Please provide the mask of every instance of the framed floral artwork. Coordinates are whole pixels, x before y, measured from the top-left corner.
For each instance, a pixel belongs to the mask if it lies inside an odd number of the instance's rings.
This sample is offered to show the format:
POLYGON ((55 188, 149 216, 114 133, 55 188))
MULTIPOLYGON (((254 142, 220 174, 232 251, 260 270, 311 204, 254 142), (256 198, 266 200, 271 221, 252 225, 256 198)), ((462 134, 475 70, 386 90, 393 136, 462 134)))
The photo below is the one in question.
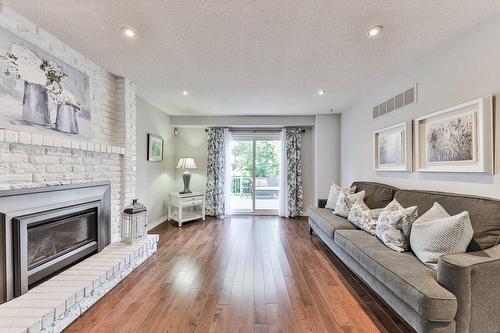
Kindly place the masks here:
POLYGON ((402 123, 375 131, 373 136, 374 148, 374 169, 377 171, 412 171, 412 128, 411 121, 406 122, 402 123))
POLYGON ((493 173, 494 150, 493 133, 493 97, 489 95, 476 99, 417 118, 415 122, 415 134, 416 166, 418 172, 470 172, 493 173))
POLYGON ((0 98, 2 102, 0 106, 0 128, 19 130, 46 135, 62 135, 88 139, 92 138, 91 127, 91 117, 89 83, 89 79, 87 74, 73 67, 26 41, 20 37, 0 27, 0 98))

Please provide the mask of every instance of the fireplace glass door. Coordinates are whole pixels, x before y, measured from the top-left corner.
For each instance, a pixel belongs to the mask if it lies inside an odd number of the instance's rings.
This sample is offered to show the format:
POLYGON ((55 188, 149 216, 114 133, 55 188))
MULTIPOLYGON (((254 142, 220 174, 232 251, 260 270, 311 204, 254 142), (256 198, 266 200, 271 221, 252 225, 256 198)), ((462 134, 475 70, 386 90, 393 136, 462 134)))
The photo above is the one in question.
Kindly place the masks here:
POLYGON ((95 209, 93 209, 73 215, 53 220, 44 221, 28 226, 27 230, 28 250, 28 271, 34 268, 58 257, 76 248, 97 240, 97 218, 95 209))
POLYGON ((96 201, 20 216, 13 219, 14 225, 14 295, 18 296, 61 271, 70 267, 79 261, 98 251, 98 243, 99 235, 98 228, 99 212, 101 205, 100 201, 96 201))

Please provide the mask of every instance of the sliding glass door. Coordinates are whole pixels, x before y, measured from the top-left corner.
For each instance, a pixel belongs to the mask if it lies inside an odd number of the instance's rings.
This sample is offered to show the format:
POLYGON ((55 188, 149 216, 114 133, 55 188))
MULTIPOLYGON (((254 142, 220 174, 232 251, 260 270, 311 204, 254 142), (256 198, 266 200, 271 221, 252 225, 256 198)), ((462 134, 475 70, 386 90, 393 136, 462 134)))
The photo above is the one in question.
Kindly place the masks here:
POLYGON ((231 150, 231 211, 235 214, 252 214, 277 215, 279 207, 280 185, 280 173, 281 141, 279 134, 236 134, 232 135, 231 150))

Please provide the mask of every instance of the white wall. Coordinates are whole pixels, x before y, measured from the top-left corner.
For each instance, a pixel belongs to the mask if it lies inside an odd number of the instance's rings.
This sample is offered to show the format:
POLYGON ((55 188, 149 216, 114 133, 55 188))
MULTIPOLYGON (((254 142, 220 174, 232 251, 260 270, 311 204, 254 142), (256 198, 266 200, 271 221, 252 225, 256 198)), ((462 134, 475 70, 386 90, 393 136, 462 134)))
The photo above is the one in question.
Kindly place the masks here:
POLYGON ((168 193, 174 191, 175 173, 175 146, 173 133, 173 129, 170 125, 170 116, 141 98, 137 97, 137 125, 136 129, 137 137, 137 155, 136 159, 137 173, 137 183, 136 190, 139 201, 145 204, 148 210, 149 229, 153 227, 164 220, 162 219, 167 215, 168 193), (158 135, 163 138, 163 162, 153 162, 147 160, 147 133, 158 135))
POLYGON ((314 204, 319 199, 324 199, 328 197, 330 187, 331 183, 340 183, 340 132, 341 116, 338 114, 330 115, 317 115, 314 129, 315 165, 315 191, 314 204))
POLYGON ((431 173, 373 172, 372 131, 395 124, 484 95, 500 93, 500 17, 492 21, 481 24, 474 30, 462 36, 425 57, 405 71, 389 80, 385 84, 351 108, 342 113, 341 122, 341 178, 344 185, 348 184, 355 180, 369 180, 383 182, 403 188, 414 188, 473 194, 500 198, 500 116, 497 108, 496 152, 497 158, 497 175, 454 173, 431 173), (418 103, 406 108, 372 120, 372 107, 417 82, 419 83, 418 103))

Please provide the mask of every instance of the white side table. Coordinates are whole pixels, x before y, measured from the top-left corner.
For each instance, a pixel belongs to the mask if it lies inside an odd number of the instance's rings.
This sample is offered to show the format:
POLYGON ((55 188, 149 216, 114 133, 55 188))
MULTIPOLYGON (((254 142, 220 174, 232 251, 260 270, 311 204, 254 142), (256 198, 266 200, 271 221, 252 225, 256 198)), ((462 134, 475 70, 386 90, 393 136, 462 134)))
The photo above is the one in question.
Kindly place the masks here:
POLYGON ((204 193, 200 192, 195 192, 187 194, 181 194, 177 192, 173 192, 169 194, 168 215, 168 222, 172 219, 178 222, 179 228, 185 222, 195 220, 200 218, 205 222, 205 197, 204 193))

